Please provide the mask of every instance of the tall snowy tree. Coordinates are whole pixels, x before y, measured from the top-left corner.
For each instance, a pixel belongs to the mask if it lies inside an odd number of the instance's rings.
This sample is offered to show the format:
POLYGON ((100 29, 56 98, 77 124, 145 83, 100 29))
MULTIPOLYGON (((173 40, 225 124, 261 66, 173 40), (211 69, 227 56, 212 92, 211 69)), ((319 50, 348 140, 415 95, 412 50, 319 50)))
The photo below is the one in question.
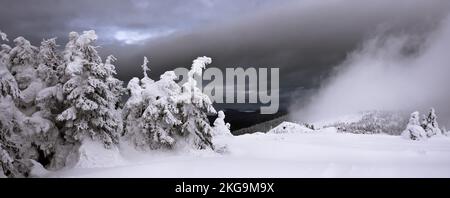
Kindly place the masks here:
POLYGON ((7 64, 9 61, 9 52, 11 51, 11 47, 9 45, 5 44, 1 44, 0 57, 5 64, 7 64))
MULTIPOLYGON (((11 49, 11 47, 9 45, 5 44, 1 44, 0 57, 0 62, 1 62, 6 65, 6 62, 9 61, 9 53, 11 49)), ((9 41, 7 37, 7 34, 3 32, 0 29, 0 41, 9 41)))
POLYGON ((9 55, 9 59, 8 63, 10 66, 11 71, 15 78, 18 83, 20 89, 23 90, 27 88, 36 78, 37 58, 38 51, 39 51, 37 47, 31 45, 29 41, 22 37, 17 37, 19 38, 14 39, 15 47, 10 50, 9 55))
POLYGON ((63 63, 62 55, 57 49, 56 38, 46 40, 42 41, 38 55, 39 65, 37 71, 38 76, 45 85, 45 88, 38 92, 35 102, 37 106, 46 118, 51 119, 54 121, 54 117, 58 114, 62 112, 63 104, 63 94, 62 89, 61 76, 58 71, 58 69, 63 63))
MULTIPOLYGON (((8 45, 2 43, 2 49, 0 52, 0 106, 13 105, 12 98, 16 99, 20 94, 17 83, 12 75, 6 66, 6 62, 9 61, 9 53, 11 49, 8 45)), ((13 160, 9 152, 5 149, 12 148, 7 145, 12 143, 8 139, 7 133, 11 133, 13 128, 11 127, 13 123, 9 116, 5 116, 8 112, 7 113, 3 107, 0 111, 0 170, 7 176, 16 175, 14 174, 15 168, 13 165, 13 160)), ((2 41, 7 41, 7 35, 0 31, 0 37, 2 41)))
POLYGON ((106 148, 118 143, 121 126, 121 118, 118 106, 123 89, 120 81, 112 76, 116 74, 115 67, 111 64, 115 59, 111 56, 103 63, 98 53, 93 44, 97 37, 94 31, 84 31, 79 37, 76 33, 71 33, 69 43, 64 54, 65 61, 67 62, 66 68, 66 72, 71 75, 70 79, 63 85, 63 89, 66 99, 66 109, 58 116, 58 120, 65 123, 64 131, 65 137, 68 141, 75 142, 80 142, 86 137, 103 142, 106 148))
POLYGON ((142 65, 140 66, 142 67, 144 76, 142 80, 141 78, 141 83, 143 88, 146 89, 148 85, 149 86, 154 83, 154 79, 153 81, 150 77, 149 79, 147 72, 151 70, 149 69, 148 65, 149 61, 148 61, 147 57, 144 57, 144 60, 142 65))
MULTIPOLYGON (((0 142, 3 148, 2 149, 8 153, 13 161, 12 166, 9 166, 9 173, 11 177, 26 176, 30 164, 28 160, 35 160, 45 165, 49 164, 54 151, 55 140, 58 135, 58 131, 52 120, 46 119, 44 113, 35 106, 35 100, 39 92, 46 87, 45 79, 56 79, 51 72, 43 71, 39 73, 39 69, 36 69, 43 55, 23 37, 18 37, 15 41, 16 46, 12 49, 5 45, 2 46, 0 69, 2 93, 3 98, 0 99, 0 104, 2 107, 2 115, 0 118, 2 132, 0 136, 0 142), (8 68, 15 74, 14 76, 9 72, 8 68), (6 67, 5 63, 10 66, 6 67)), ((46 48, 44 42, 40 49, 46 48)))
POLYGON ((178 107, 180 114, 181 123, 179 134, 185 137, 189 144, 201 149, 208 148, 214 148, 211 139, 212 128, 209 123, 207 116, 207 114, 216 114, 216 112, 209 97, 203 93, 197 86, 196 75, 201 76, 204 68, 213 61, 208 57, 199 57, 194 60, 190 71, 188 72, 187 81, 182 87, 182 93, 177 99, 178 107))
POLYGON ((145 135, 143 124, 144 126, 142 115, 145 109, 144 102, 142 95, 143 90, 140 84, 140 80, 136 77, 133 77, 129 82, 127 86, 127 90, 129 91, 129 97, 127 101, 124 106, 122 113, 124 121, 123 135, 130 141, 136 145, 134 146, 140 147, 144 147, 148 145, 147 138, 145 135))
POLYGON ((176 128, 182 123, 177 116, 178 111, 175 99, 180 93, 181 88, 175 82, 176 76, 173 71, 169 71, 160 76, 160 80, 156 82, 144 89, 143 96, 148 105, 144 111, 142 116, 144 124, 144 128, 149 138, 151 148, 158 148, 162 147, 169 148, 173 147, 176 142, 176 128))
POLYGON ((160 80, 155 82, 147 76, 148 66, 148 61, 146 57, 144 57, 144 62, 142 66, 144 73, 144 78, 140 80, 138 78, 134 78, 129 82, 128 87, 131 95, 124 108, 125 129, 126 137, 134 143, 138 147, 148 147, 152 149, 165 148, 172 148, 176 142, 174 138, 176 126, 180 124, 180 122, 176 117, 177 110, 174 98, 179 95, 181 89, 175 81, 176 77, 175 73, 171 71, 165 73, 161 76, 160 80))
POLYGON ((423 128, 421 126, 419 120, 419 112, 416 111, 411 114, 408 124, 405 130, 401 134, 403 138, 414 140, 419 140, 427 138, 427 134, 423 128))
POLYGON ((61 65, 63 60, 61 55, 57 50, 56 38, 52 38, 52 39, 45 40, 41 42, 41 44, 38 55, 39 66, 38 67, 38 76, 45 82, 47 86, 53 86, 58 82, 59 78, 57 71, 58 67, 61 65))
POLYGON ((18 87, 17 83, 15 79, 8 69, 7 64, 7 60, 9 56, 9 52, 11 48, 8 45, 4 44, 2 46, 3 50, 1 51, 0 52, 0 95, 3 96, 10 96, 14 99, 16 99, 21 96, 20 95, 20 91, 18 87))
MULTIPOLYGON (((20 171, 17 165, 16 158, 22 158, 25 154, 28 147, 23 134, 23 118, 25 117, 16 107, 14 101, 18 101, 20 98, 20 91, 16 80, 10 72, 9 70, 11 49, 7 44, 2 44, 2 49, 0 52, 0 167, 4 174, 9 177, 23 177, 26 173, 20 171)), ((7 41, 7 35, 0 31, 1 40, 7 41)))

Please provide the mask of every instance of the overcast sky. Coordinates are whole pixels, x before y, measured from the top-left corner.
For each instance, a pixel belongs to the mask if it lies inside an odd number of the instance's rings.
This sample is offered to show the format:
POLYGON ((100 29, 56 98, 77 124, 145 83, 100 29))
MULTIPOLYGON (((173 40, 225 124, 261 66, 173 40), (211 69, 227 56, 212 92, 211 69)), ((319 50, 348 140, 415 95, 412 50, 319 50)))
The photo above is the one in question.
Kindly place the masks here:
POLYGON ((281 78, 281 93, 285 102, 294 92, 301 95, 317 88, 335 66, 344 60, 347 54, 360 45, 362 41, 379 32, 390 33, 407 32, 413 34, 422 34, 433 29, 434 25, 448 13, 450 8, 450 0, 366 0, 326 0, 322 1, 306 0, 167 0, 76 0, 0 0, 0 29, 5 32, 12 38, 22 35, 36 45, 44 38, 58 37, 59 44, 64 45, 68 32, 95 29, 100 38, 98 42, 102 55, 113 54, 119 59, 117 63, 120 78, 126 82, 134 76, 141 76, 140 66, 143 56, 149 56, 152 72, 151 77, 156 78, 164 71, 178 67, 187 67, 195 57, 204 55, 213 57, 213 67, 279 67, 281 78))

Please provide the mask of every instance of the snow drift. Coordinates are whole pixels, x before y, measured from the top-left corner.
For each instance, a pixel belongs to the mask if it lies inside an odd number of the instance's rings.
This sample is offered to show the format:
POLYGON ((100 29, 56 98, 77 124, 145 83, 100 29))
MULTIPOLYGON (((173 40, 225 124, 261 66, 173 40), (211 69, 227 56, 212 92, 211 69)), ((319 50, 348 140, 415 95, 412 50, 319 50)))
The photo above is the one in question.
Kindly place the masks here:
MULTIPOLYGON (((342 133, 337 133, 334 127, 326 128, 309 133, 297 130, 298 125, 285 133, 257 133, 238 136, 221 136, 216 140, 227 145, 227 152, 219 154, 206 150, 193 150, 189 153, 176 153, 168 152, 162 153, 150 152, 134 157, 127 155, 127 164, 122 166, 99 168, 77 168, 59 171, 46 175, 50 177, 169 177, 173 178, 198 177, 236 177, 240 178, 253 177, 404 177, 450 177, 450 137, 434 137, 424 141, 408 141, 398 136, 378 134, 374 135, 342 133)), ((287 125, 296 125, 292 123, 287 125)))

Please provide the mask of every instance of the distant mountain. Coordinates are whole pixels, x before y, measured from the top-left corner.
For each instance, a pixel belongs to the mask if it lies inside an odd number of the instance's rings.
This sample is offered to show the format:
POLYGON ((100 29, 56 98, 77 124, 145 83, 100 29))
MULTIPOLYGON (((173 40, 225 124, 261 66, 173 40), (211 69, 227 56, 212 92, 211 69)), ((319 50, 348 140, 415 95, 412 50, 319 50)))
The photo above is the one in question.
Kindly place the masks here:
POLYGON ((239 135, 257 132, 267 132, 276 127, 285 121, 288 121, 288 115, 283 115, 281 116, 271 120, 256 124, 249 127, 244 128, 234 131, 233 132, 234 135, 239 135))
POLYGON ((329 124, 326 126, 332 126, 337 128, 339 132, 344 132, 360 134, 372 134, 383 133, 393 135, 400 135, 405 128, 408 122, 409 116, 408 114, 403 112, 387 111, 365 111, 367 112, 362 112, 362 116, 360 120, 356 121, 347 122, 343 121, 329 124))
MULTIPOLYGON (((303 123, 301 124, 309 127, 319 129, 319 128, 334 127, 340 132, 346 133, 365 134, 372 134, 383 133, 393 135, 400 135, 405 128, 409 119, 409 115, 405 112, 383 111, 365 111, 357 115, 349 116, 344 116, 333 121, 329 121, 322 123, 303 123)), ((251 126, 232 131, 234 135, 239 135, 257 132, 266 132, 276 127, 285 121, 289 121, 296 122, 291 120, 290 120, 288 115, 282 115, 273 119, 252 125, 251 126)))
MULTIPOLYGON (((287 117, 287 112, 283 110, 280 111, 275 114, 261 114, 259 110, 252 111, 248 110, 243 110, 225 109, 224 111, 226 116, 225 121, 231 124, 231 130, 234 135, 238 135, 243 134, 248 132, 245 131, 251 132, 255 132, 248 130, 241 130, 246 128, 266 122, 275 120, 281 117, 287 117)), ((217 116, 209 116, 210 122, 212 124, 217 116)), ((275 126, 280 123, 282 122, 278 122, 275 126)))

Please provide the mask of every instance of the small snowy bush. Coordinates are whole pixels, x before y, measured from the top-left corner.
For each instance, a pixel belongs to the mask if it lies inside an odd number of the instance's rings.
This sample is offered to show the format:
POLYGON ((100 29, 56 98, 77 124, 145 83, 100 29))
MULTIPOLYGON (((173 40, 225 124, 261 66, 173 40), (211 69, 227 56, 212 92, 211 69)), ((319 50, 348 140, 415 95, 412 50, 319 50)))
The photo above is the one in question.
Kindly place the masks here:
POLYGON ((225 114, 223 111, 219 111, 218 114, 218 116, 214 122, 213 133, 212 135, 215 136, 231 135, 230 129, 230 125, 229 123, 225 123, 225 114))
POLYGON ((419 112, 416 111, 416 112, 411 113, 411 115, 408 124, 406 128, 402 133, 401 136, 407 139, 415 140, 419 140, 426 139, 427 137, 427 132, 422 127, 419 122, 419 112))

